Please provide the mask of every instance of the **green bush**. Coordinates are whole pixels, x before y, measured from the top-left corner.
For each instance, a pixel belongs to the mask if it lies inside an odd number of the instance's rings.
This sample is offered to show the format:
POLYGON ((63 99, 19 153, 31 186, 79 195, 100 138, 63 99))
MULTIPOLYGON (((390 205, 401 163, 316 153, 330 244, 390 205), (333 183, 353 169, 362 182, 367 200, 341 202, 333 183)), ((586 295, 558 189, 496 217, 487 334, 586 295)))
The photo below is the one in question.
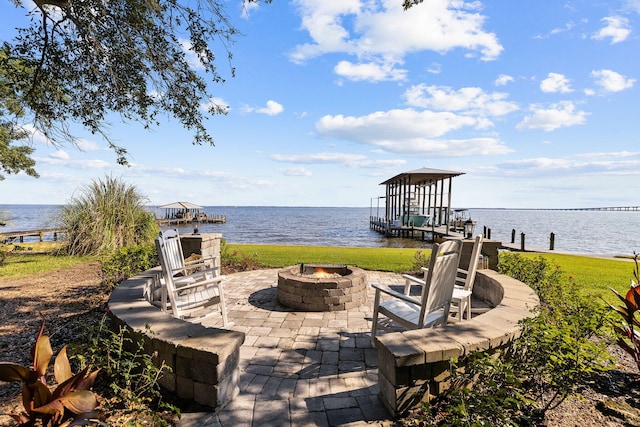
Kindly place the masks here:
POLYGON ((151 243, 160 230, 152 214, 147 211, 145 205, 146 200, 135 187, 115 178, 107 177, 103 180, 95 180, 89 185, 81 188, 79 196, 72 198, 68 204, 63 207, 59 216, 59 226, 65 230, 66 241, 62 251, 70 255, 102 255, 110 253, 118 248, 128 246, 134 246, 151 243))
POLYGON ((179 409, 165 401, 160 389, 159 381, 163 374, 172 370, 161 360, 157 360, 157 354, 149 354, 145 352, 143 342, 131 339, 127 330, 121 326, 116 332, 110 329, 107 318, 105 316, 97 326, 90 328, 78 344, 73 345, 80 367, 91 366, 101 370, 96 383, 104 386, 101 391, 103 411, 110 414, 120 414, 120 418, 126 421, 125 425, 156 425, 167 426, 172 424, 167 420, 171 420, 179 413, 179 409))
POLYGON ((551 266, 543 257, 525 258, 508 253, 500 256, 499 270, 527 284, 535 290, 541 301, 534 317, 521 321, 522 333, 509 347, 493 352, 476 352, 452 364, 451 382, 455 385, 431 404, 423 408, 424 425, 451 426, 469 425, 474 426, 528 426, 539 425, 546 411, 555 407, 571 395, 577 393, 588 383, 595 372, 610 370, 614 363, 606 348, 611 340, 609 332, 610 312, 597 299, 581 293, 578 284, 564 275, 559 267, 551 266))
POLYGON ((101 271, 105 282, 115 285, 138 273, 145 271, 160 264, 159 263, 156 249, 154 245, 142 245, 140 246, 119 248, 101 260, 101 271))

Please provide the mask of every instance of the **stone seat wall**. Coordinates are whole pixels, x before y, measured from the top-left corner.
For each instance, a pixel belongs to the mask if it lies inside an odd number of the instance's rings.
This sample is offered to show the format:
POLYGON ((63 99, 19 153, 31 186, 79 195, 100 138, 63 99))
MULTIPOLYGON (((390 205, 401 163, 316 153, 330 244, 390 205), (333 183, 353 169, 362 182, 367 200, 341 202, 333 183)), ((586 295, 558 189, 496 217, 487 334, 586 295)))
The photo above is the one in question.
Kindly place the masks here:
POLYGON ((241 332, 211 328, 174 318, 170 314, 151 304, 145 297, 151 290, 159 288, 160 266, 123 281, 112 293, 108 303, 109 311, 116 324, 124 326, 130 331, 134 340, 143 340, 146 351, 150 353, 157 352, 158 361, 162 361, 171 368, 172 372, 165 372, 160 380, 160 386, 181 398, 192 400, 200 404, 215 408, 220 407, 227 403, 238 393, 239 369, 239 350, 246 336, 241 332))
POLYGON ((473 291, 475 297, 485 301, 495 308, 470 320, 450 324, 445 327, 390 333, 378 336, 376 340, 380 394, 382 401, 392 414, 399 415, 422 401, 439 394, 448 387, 447 379, 451 358, 463 357, 473 351, 496 349, 508 344, 520 334, 519 320, 533 316, 531 310, 539 304, 539 300, 534 291, 523 283, 512 278, 487 269, 478 271, 473 291))

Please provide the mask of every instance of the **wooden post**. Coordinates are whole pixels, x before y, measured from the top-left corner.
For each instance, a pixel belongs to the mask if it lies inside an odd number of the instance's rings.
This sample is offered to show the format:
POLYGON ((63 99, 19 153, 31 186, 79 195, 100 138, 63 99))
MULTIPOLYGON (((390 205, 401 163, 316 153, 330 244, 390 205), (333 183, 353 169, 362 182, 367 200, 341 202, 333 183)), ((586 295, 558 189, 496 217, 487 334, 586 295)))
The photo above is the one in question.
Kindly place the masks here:
POLYGON ((550 250, 554 250, 555 240, 555 234, 552 232, 551 231, 550 238, 550 250))
POLYGON ((521 251, 525 252, 525 233, 522 232, 521 235, 521 251))
POLYGON ((516 231, 515 229, 512 229, 511 236, 511 242, 512 244, 515 243, 515 239, 516 231))

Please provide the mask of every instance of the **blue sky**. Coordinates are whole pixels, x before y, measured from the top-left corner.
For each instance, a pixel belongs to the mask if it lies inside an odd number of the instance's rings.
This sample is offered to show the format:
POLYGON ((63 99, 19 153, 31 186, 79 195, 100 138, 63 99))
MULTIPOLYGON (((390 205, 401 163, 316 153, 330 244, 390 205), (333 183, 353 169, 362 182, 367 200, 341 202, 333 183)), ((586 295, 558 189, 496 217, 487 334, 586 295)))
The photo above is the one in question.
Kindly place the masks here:
MULTIPOLYGON (((65 203, 81 186, 106 175, 117 176, 134 185, 156 205, 182 200, 205 205, 369 206, 371 199, 385 193, 381 181, 402 172, 424 167, 460 171, 466 174, 453 180, 453 205, 459 207, 552 208, 638 205, 638 176, 640 172, 640 104, 639 100, 640 0, 594 1, 459 1, 429 0, 404 12, 400 0, 359 1, 355 0, 276 0, 271 4, 243 8, 239 1, 226 1, 227 12, 243 35, 232 47, 237 77, 231 77, 224 59, 218 64, 227 82, 210 87, 216 103, 228 106, 228 115, 211 117, 206 124, 216 141, 216 147, 191 145, 192 136, 168 117, 152 132, 112 116, 109 135, 130 151, 130 167, 119 166, 104 142, 77 128, 82 148, 35 143, 39 180, 23 175, 8 175, 0 184, 0 203, 65 203)), ((27 22, 23 12, 8 1, 0 3, 2 41, 11 38, 13 27, 27 22)))

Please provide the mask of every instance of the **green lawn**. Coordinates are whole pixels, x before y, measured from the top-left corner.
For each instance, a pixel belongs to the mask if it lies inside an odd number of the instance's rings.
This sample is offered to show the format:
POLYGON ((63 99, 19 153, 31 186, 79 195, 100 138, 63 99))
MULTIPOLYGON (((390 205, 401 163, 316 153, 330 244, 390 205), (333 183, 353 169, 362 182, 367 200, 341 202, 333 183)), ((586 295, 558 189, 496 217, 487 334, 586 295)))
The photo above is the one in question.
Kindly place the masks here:
MULTIPOLYGON (((353 265, 364 269, 397 272, 413 270, 414 258, 418 250, 414 248, 362 248, 315 246, 295 246, 240 244, 226 244, 228 252, 237 256, 243 256, 255 259, 261 266, 278 268, 301 263, 336 263, 353 265)), ((608 287, 613 288, 624 294, 629 288, 630 281, 633 277, 635 264, 627 260, 606 259, 560 254, 545 254, 523 253, 524 258, 542 256, 548 259, 552 264, 560 267, 566 278, 573 280, 584 289, 584 293, 603 297, 612 303, 618 301, 608 287)), ((0 277, 16 277, 48 271, 94 260, 96 258, 84 257, 57 256, 24 252, 9 255, 0 269, 0 277)))
MULTIPOLYGON (((228 249, 254 258, 262 265, 272 267, 281 267, 303 263, 337 263, 353 265, 366 269, 373 270, 399 272, 412 270, 416 249, 396 248, 358 248, 311 246, 293 246, 228 244, 228 249)), ((622 293, 627 291, 632 278, 635 264, 629 260, 605 259, 581 256, 557 254, 522 253, 524 257, 544 256, 551 263, 560 267, 566 278, 574 281, 582 287, 585 293, 603 297, 611 303, 618 300, 609 289, 610 286, 622 293)))
POLYGON ((575 281, 580 286, 584 289, 584 292, 592 295, 601 296, 610 302, 616 302, 619 300, 614 295, 609 288, 613 288, 624 295, 630 286, 630 281, 634 276, 635 263, 629 260, 607 259, 579 256, 560 254, 536 254, 526 253, 521 256, 528 257, 533 257, 542 256, 550 261, 549 262, 560 267, 565 277, 575 281))
POLYGON ((401 272, 411 270, 416 249, 396 248, 360 248, 317 246, 287 246, 243 244, 227 244, 229 251, 241 253, 245 256, 256 259, 261 265, 272 267, 282 267, 304 263, 330 263, 347 264, 370 270, 401 272))

